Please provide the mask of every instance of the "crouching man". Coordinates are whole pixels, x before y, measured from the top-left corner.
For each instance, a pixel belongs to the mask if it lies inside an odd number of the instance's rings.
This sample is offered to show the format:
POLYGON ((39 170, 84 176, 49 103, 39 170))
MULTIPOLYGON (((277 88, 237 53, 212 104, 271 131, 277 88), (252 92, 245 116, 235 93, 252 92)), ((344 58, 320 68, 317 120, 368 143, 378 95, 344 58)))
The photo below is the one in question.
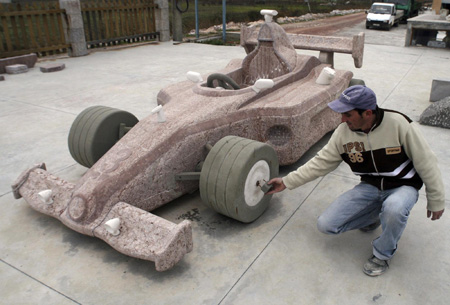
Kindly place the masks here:
POLYGON ((397 245, 406 226, 409 214, 418 199, 418 191, 425 183, 427 199, 427 217, 437 221, 442 215, 445 207, 444 188, 436 157, 416 125, 404 114, 395 111, 378 108, 375 93, 368 87, 358 85, 350 87, 343 92, 338 99, 328 104, 332 110, 342 115, 342 122, 335 131, 326 146, 312 159, 295 171, 282 178, 274 178, 267 183, 273 186, 270 195, 287 189, 293 189, 333 171, 343 161, 349 165, 353 173, 361 177, 361 182, 352 189, 344 193, 333 202, 318 219, 318 229, 325 234, 339 234, 350 230, 359 229, 365 232, 373 231, 381 225, 382 233, 372 242, 373 254, 364 265, 363 272, 371 277, 383 274, 388 268, 388 263, 397 249, 397 245))

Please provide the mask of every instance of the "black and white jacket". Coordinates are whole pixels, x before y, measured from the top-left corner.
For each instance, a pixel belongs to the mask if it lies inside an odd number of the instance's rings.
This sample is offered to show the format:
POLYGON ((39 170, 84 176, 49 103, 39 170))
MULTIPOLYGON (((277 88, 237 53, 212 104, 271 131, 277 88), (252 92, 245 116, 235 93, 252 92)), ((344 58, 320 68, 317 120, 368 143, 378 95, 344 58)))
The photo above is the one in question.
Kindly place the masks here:
POLYGON ((353 173, 360 176, 361 180, 375 186, 381 190, 407 185, 420 189, 425 183, 429 211, 439 211, 445 208, 444 186, 437 163, 437 159, 419 130, 417 124, 413 122, 404 114, 391 110, 379 108, 376 122, 369 133, 351 131, 345 123, 340 124, 333 134, 327 145, 312 159, 297 170, 284 177, 283 181, 288 188, 292 189, 326 174, 337 168, 343 160, 350 166, 353 173))

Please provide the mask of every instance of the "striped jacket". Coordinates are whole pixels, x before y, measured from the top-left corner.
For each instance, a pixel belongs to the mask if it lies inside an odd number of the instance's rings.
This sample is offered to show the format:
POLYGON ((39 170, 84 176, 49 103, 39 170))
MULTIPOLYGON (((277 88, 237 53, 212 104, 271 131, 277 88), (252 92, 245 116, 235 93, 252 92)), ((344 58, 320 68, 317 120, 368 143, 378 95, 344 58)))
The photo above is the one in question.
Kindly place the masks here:
POLYGON ((375 186, 381 190, 407 185, 420 189, 425 183, 429 211, 439 211, 445 208, 444 186, 437 163, 437 159, 419 130, 417 124, 412 122, 407 116, 398 112, 379 108, 375 125, 369 133, 351 131, 345 123, 340 124, 333 134, 327 145, 313 158, 297 170, 284 177, 283 181, 287 188, 292 189, 326 174, 337 168, 342 161, 347 162, 354 174, 359 175, 363 181, 375 186))

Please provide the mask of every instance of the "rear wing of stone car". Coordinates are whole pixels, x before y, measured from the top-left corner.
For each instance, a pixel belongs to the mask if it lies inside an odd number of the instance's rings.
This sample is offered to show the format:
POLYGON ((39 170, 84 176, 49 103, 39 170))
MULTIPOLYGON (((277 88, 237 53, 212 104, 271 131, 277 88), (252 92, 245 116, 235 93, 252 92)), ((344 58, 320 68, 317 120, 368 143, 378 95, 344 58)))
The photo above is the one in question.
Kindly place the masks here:
MULTIPOLYGON (((287 34, 288 37, 295 49, 311 50, 320 51, 319 59, 322 63, 329 64, 333 67, 334 65, 334 52, 340 53, 351 54, 354 60, 354 64, 356 68, 361 68, 363 63, 364 39, 365 34, 362 32, 352 37, 340 37, 324 36, 295 34, 287 34)), ((258 43, 257 37, 258 39, 259 28, 255 27, 247 27, 243 26, 241 29, 240 45, 243 46, 247 54, 251 53, 256 47, 258 43)))

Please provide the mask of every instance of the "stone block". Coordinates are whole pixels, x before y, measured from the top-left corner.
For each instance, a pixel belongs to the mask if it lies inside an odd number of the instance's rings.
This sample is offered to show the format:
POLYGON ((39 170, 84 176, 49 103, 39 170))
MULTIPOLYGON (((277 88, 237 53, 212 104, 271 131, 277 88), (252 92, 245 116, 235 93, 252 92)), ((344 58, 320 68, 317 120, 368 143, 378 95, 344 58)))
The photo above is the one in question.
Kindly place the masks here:
POLYGON ((29 68, 35 67, 34 66, 37 61, 37 55, 33 53, 31 54, 30 54, 0 59, 0 74, 5 73, 6 73, 6 66, 14 65, 17 64, 21 64, 25 65, 29 68))
POLYGON ((5 67, 8 74, 17 74, 24 73, 28 71, 28 69, 27 65, 23 64, 16 64, 14 65, 10 65, 5 67))
POLYGON ((68 32, 69 39, 71 43, 82 43, 86 44, 84 29, 82 27, 80 28, 74 28, 70 29, 69 34, 68 32))
POLYGON ((446 97, 450 96, 450 79, 434 79, 432 82, 432 86, 430 96, 430 100, 431 102, 435 102, 441 100, 446 97))
POLYGON ((70 29, 74 29, 79 28, 83 29, 84 26, 82 14, 80 13, 76 13, 78 14, 74 14, 68 15, 67 22, 68 20, 68 25, 70 29))
POLYGON ((450 96, 434 103, 427 108, 421 115, 419 121, 421 124, 445 128, 450 128, 450 96))
POLYGON ((81 0, 60 0, 59 3, 61 8, 65 9, 67 14, 69 15, 76 14, 81 12, 80 1, 81 0))
POLYGON ((443 48, 447 47, 446 46, 446 43, 443 41, 429 41, 427 44, 428 47, 443 48))
POLYGON ((88 54, 87 46, 84 34, 84 32, 83 28, 77 28, 75 29, 71 29, 68 34, 71 47, 68 52, 69 56, 73 57, 84 56, 88 54))
POLYGON ((44 65, 40 67, 40 71, 44 73, 55 72, 60 71, 66 68, 64 63, 57 64, 59 63, 53 63, 51 64, 44 65))
POLYGON ((75 57, 87 55, 88 54, 86 41, 85 39, 84 26, 81 11, 80 4, 80 0, 59 0, 60 7, 65 9, 67 14, 67 37, 71 46, 68 52, 69 56, 75 57))
POLYGON ((87 48, 86 43, 73 43, 72 42, 71 47, 68 51, 69 56, 74 57, 84 56, 89 54, 89 52, 87 48))

